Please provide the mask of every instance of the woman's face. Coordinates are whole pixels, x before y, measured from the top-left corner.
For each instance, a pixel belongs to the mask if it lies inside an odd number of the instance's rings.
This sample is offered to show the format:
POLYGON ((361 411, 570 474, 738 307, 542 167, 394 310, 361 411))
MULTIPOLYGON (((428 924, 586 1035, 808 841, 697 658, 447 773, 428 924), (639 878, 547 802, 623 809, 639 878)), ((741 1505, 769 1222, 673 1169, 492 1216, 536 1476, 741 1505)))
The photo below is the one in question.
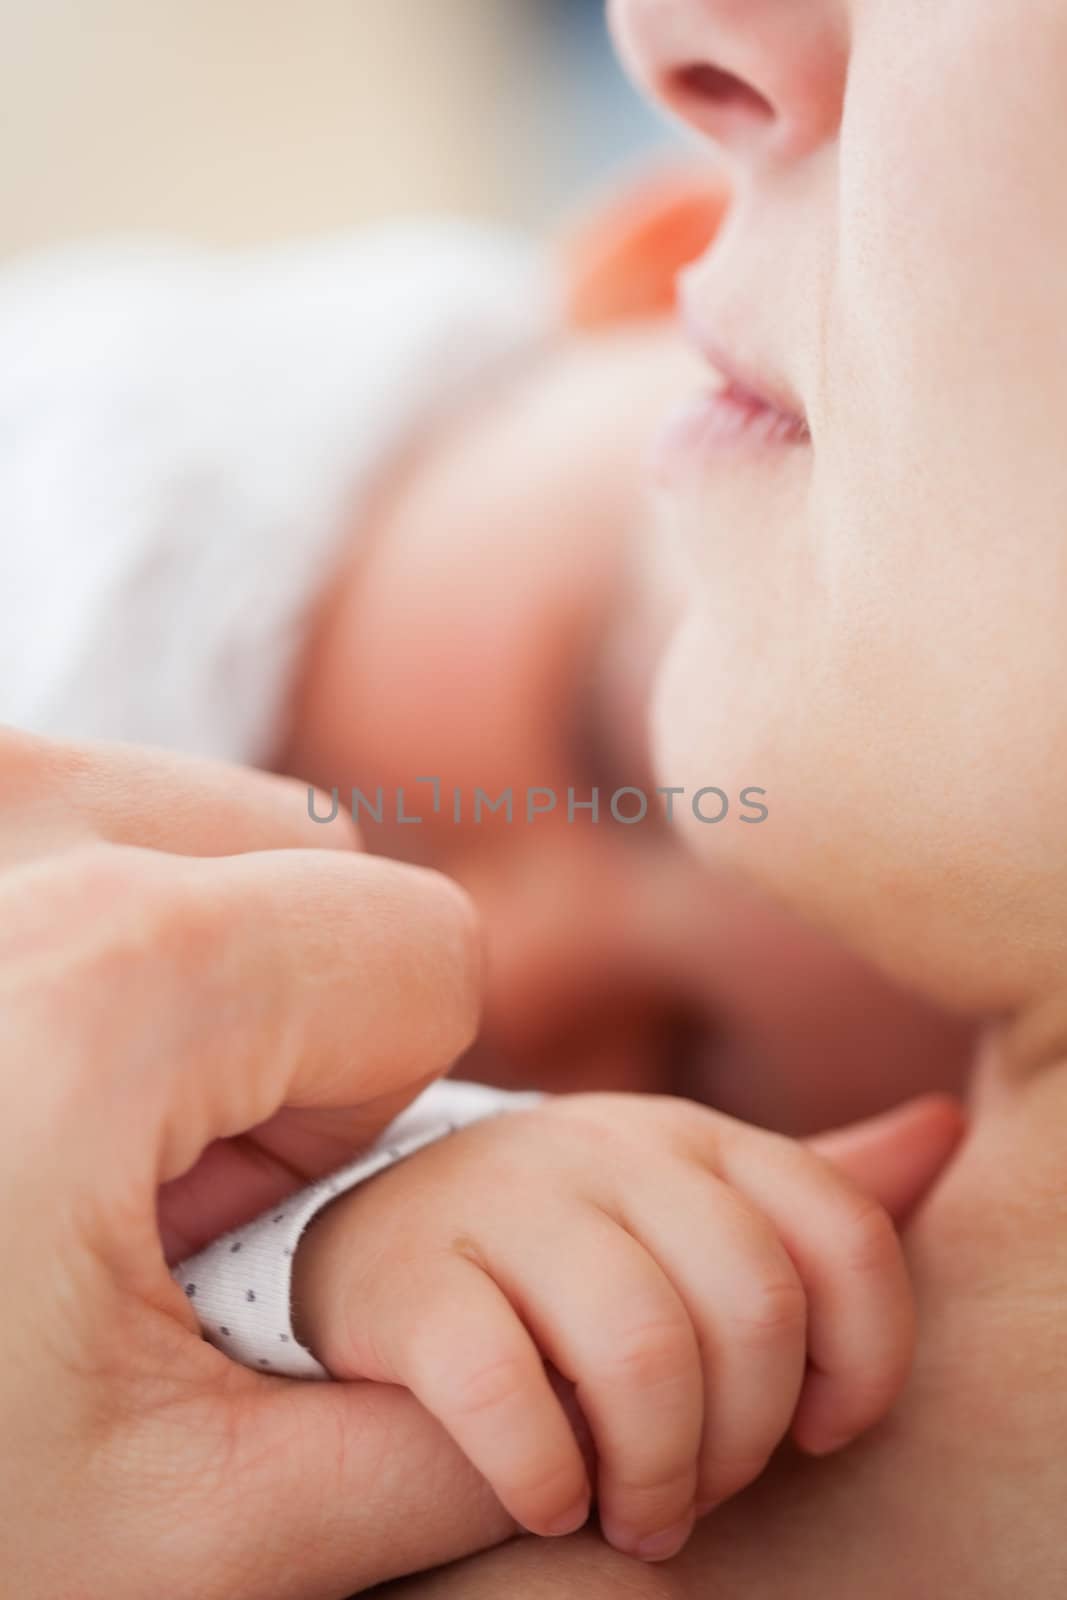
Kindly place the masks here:
POLYGON ((691 569, 688 613, 671 647, 660 693, 658 759, 664 782, 766 787, 771 818, 762 828, 689 826, 703 852, 725 856, 937 999, 995 1010, 1025 1004, 1059 976, 1067 917, 1067 6, 1053 0, 611 0, 619 50, 646 90, 721 147, 737 181, 737 201, 717 244, 686 277, 687 322, 729 385, 673 422, 662 445, 660 474, 691 569))

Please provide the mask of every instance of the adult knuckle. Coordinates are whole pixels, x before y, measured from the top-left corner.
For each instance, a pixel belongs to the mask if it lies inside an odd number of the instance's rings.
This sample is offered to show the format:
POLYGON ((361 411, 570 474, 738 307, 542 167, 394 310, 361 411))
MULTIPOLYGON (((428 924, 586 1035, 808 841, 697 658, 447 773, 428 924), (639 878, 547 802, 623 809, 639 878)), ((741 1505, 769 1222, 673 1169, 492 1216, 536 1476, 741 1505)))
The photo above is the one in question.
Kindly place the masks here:
POLYGON ((19 943, 1 949, 0 994, 5 1015, 12 1026, 16 1018, 47 1066, 37 1086, 58 1107, 84 1109, 79 1089, 94 1093, 126 1057, 125 1040, 158 1025, 160 996, 169 979, 168 965, 154 960, 153 933, 161 891, 159 875, 139 852, 92 842, 45 861, 30 864, 20 873, 22 898, 33 900, 14 921, 19 943))
POLYGON ((154 957, 163 957, 174 971, 186 978, 195 972, 206 975, 215 971, 214 958, 221 954, 234 920, 227 912, 223 901, 207 892, 207 883, 195 874, 190 876, 176 876, 145 887, 142 909, 147 950, 154 957))
POLYGON ((217 920, 210 903, 190 877, 181 872, 164 856, 123 846, 88 847, 74 865, 74 889, 85 911, 96 917, 99 936, 93 951, 96 965, 127 983, 133 975, 149 970, 160 975, 188 967, 190 956, 202 957, 217 920))
POLYGON ((91 841, 49 861, 35 881, 38 916, 34 919, 39 944, 50 947, 54 972, 62 972, 68 982, 77 982, 89 974, 98 982, 110 978, 141 953, 146 943, 146 929, 158 889, 151 872, 147 872, 138 852, 91 841))
POLYGON ((130 895, 137 891, 143 874, 139 852, 93 840, 77 845, 66 854, 49 863, 49 877, 53 889, 68 897, 74 910, 82 909, 94 916, 104 907, 114 911, 128 904, 130 895))
POLYGON ((50 772, 55 758, 55 748, 47 741, 23 731, 0 726, 0 793, 6 810, 10 805, 37 798, 43 777, 50 772))
POLYGON ((187 999, 223 967, 218 957, 223 918, 204 885, 168 857, 125 846, 87 847, 76 861, 68 884, 87 935, 71 952, 68 980, 83 989, 89 983, 97 996, 120 995, 131 1023, 148 1006, 187 999))

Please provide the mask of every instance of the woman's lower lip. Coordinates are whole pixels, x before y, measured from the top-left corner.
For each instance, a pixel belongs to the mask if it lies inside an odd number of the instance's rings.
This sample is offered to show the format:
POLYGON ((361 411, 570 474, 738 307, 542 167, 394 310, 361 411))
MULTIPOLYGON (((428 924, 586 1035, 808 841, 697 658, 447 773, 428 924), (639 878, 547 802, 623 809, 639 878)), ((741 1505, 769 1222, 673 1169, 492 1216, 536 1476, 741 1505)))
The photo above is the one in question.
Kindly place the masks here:
POLYGON ((656 479, 668 484, 681 472, 709 461, 784 449, 811 442, 809 431, 804 419, 779 411, 740 386, 730 384, 706 391, 687 403, 668 420, 658 440, 652 461, 656 479))

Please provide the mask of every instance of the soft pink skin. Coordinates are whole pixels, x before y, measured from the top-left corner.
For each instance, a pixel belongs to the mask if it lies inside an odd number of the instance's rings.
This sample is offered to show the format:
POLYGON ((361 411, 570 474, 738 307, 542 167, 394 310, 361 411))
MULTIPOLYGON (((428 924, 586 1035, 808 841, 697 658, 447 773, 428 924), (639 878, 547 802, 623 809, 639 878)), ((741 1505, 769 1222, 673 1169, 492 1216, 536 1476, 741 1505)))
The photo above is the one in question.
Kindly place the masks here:
POLYGON ((618 1550, 645 1560, 667 1560, 685 1544, 697 1517, 753 1482, 786 1435, 815 1455, 835 1451, 885 1417, 910 1371, 915 1323, 909 1276, 895 1228, 939 1177, 963 1130, 958 1104, 932 1096, 805 1147, 672 1097, 601 1095, 552 1096, 537 1108, 483 1122, 429 1148, 337 1201, 298 1247, 292 1283, 300 1337, 337 1378, 402 1385, 439 1419, 521 1527, 549 1537, 573 1533, 588 1520, 594 1484, 600 1531, 618 1550))
POLYGON ((1047 1073, 978 1116, 974 1134, 909 1233, 909 1255, 920 1306, 920 1347, 910 1386, 887 1424, 839 1455, 817 1462, 782 1454, 756 1486, 702 1522, 684 1553, 665 1568, 642 1569, 606 1547, 592 1530, 562 1544, 522 1541, 403 1587, 403 1600, 606 1600, 844 1600, 965 1595, 981 1600, 1059 1600, 1064 1588, 1063 1505, 1067 1487, 1062 1442, 1067 1422, 1067 1361, 1062 1332, 1062 1309, 1067 1289, 1061 1131, 1067 1112, 1067 1073, 1047 1073))
POLYGON ((469 901, 445 878, 357 854, 353 829, 318 829, 307 818, 299 785, 133 746, 63 745, 0 729, 0 1245, 7 1299, 0 1325, 0 1568, 7 1594, 136 1600, 165 1577, 167 1593, 211 1600, 339 1594, 505 1537, 509 1525, 485 1488, 430 1419, 398 1391, 291 1384, 236 1366, 205 1342, 192 1306, 166 1269, 160 1237, 198 1242, 274 1204, 375 1136, 472 1038, 480 995, 479 940, 469 901))
POLYGON ((675 518, 692 572, 688 614, 672 646, 658 704, 658 763, 678 783, 695 778, 710 749, 720 754, 725 788, 757 771, 776 803, 757 850, 734 832, 692 829, 694 847, 734 864, 898 976, 943 1002, 996 1013, 1035 1005, 1062 981, 1067 923, 1067 696, 1067 460, 1061 442, 1067 399, 1067 287, 1051 264, 1067 255, 1067 199, 1062 182, 1062 84, 1067 67, 1067 14, 1047 0, 1027 8, 1026 24, 994 2, 932 8, 915 0, 807 0, 787 13, 780 0, 619 0, 611 9, 622 52, 641 83, 724 149, 739 195, 719 241, 687 278, 690 318, 768 391, 795 397, 811 428, 811 447, 687 463, 674 472, 675 518), (762 97, 701 91, 700 62, 737 75, 762 97))
POLYGON ((810 444, 810 430, 797 397, 772 384, 761 369, 747 367, 705 330, 697 296, 692 293, 694 274, 682 274, 682 318, 690 343, 703 355, 717 381, 679 407, 662 431, 654 457, 654 477, 664 487, 670 489, 675 481, 706 463, 810 444))
MULTIPOLYGON (((703 376, 703 364, 684 354, 670 325, 652 325, 564 346, 425 444, 383 490, 372 524, 355 529, 354 558, 323 610, 296 702, 287 767, 330 787, 406 786, 414 810, 414 777, 434 773, 466 793, 539 784, 611 791, 620 783, 652 785, 645 736, 648 682, 674 602, 635 601, 629 538, 643 510, 646 450, 663 414, 703 376)), ((549 1087, 685 1092, 743 1118, 803 1134, 874 1112, 922 1089, 959 1083, 970 1031, 909 994, 730 874, 702 874, 663 826, 626 829, 556 818, 535 826, 364 827, 369 847, 435 862, 470 888, 488 926, 489 984, 483 1042, 465 1070, 497 1080, 549 1087)), ((759 855, 763 830, 729 824, 759 855)), ((703 764, 702 782, 718 782, 719 758, 703 764)))
POLYGON ((1067 460, 1061 446, 1067 372, 1067 192, 1062 185, 1067 12, 1057 0, 1012 8, 994 0, 614 0, 615 32, 636 77, 726 148, 742 188, 735 219, 693 286, 720 339, 797 391, 812 429, 812 449, 731 468, 690 469, 676 486, 678 519, 693 571, 689 618, 677 633, 659 701, 659 762, 677 783, 699 771, 709 749, 724 753, 732 775, 758 766, 780 803, 772 833, 741 859, 736 836, 693 831, 696 848, 724 857, 935 998, 1005 1015, 1008 1027, 987 1044, 974 1137, 911 1231, 911 1261, 923 1311, 917 1372, 890 1425, 835 1461, 814 1466, 784 1459, 756 1490, 714 1519, 670 1572, 636 1578, 588 1539, 562 1549, 513 1548, 426 1581, 408 1592, 433 1597, 613 1600, 618 1593, 724 1600, 898 1600, 902 1594, 1054 1598, 1062 1593, 1065 1411, 1063 1130, 1067 1107, 1064 1007, 1067 768, 1067 460))

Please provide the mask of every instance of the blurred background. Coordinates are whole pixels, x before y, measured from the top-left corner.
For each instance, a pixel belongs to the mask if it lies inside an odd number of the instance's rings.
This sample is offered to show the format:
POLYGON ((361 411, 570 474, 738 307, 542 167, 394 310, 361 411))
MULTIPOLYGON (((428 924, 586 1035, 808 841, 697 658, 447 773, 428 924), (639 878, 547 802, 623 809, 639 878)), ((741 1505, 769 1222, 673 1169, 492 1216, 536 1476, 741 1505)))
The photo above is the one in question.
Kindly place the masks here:
POLYGON ((0 0, 0 194, 0 255, 104 232, 150 229, 221 243, 249 243, 337 229, 393 212, 444 208, 537 226, 557 219, 614 171, 675 138, 627 87, 609 50, 601 0, 0 0))

